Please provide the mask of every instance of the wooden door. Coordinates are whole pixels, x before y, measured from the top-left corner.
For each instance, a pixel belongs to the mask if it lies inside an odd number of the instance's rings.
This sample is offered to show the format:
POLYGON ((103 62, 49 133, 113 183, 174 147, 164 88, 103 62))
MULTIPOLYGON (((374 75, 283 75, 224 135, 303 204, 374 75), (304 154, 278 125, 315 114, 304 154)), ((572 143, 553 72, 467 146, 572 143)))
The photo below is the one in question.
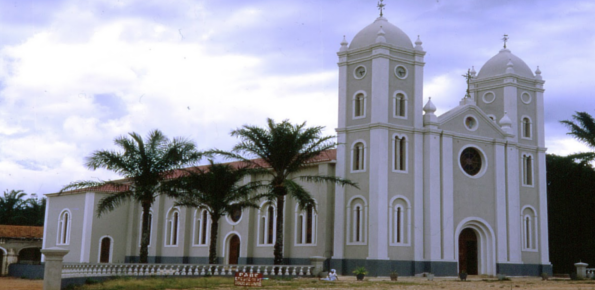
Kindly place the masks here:
POLYGON ((103 263, 109 263, 110 261, 110 253, 111 243, 111 239, 107 237, 106 237, 101 240, 101 244, 100 261, 98 262, 103 263))
POLYGON ((459 273, 463 271, 470 275, 478 275, 478 257, 477 236, 472 229, 467 228, 462 231, 459 237, 459 273))
POLYGON ((240 240, 238 236, 237 235, 233 235, 230 239, 229 244, 229 252, 228 250, 229 256, 229 264, 238 264, 239 257, 240 251, 240 240))

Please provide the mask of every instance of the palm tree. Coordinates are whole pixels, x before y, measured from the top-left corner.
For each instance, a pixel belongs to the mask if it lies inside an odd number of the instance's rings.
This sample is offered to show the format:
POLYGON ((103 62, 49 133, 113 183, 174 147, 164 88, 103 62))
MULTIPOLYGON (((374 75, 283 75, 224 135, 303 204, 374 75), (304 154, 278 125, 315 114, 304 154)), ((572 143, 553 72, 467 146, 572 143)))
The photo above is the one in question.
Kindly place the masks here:
POLYGON ((156 198, 161 192, 161 183, 168 178, 167 172, 194 164, 201 158, 201 153, 197 152, 194 143, 183 138, 175 138, 170 141, 160 130, 153 130, 145 140, 137 133, 129 133, 130 138, 122 136, 115 139, 114 143, 123 149, 123 152, 108 150, 95 151, 87 160, 86 164, 89 169, 94 170, 102 168, 115 172, 126 178, 125 182, 107 181, 77 181, 66 186, 59 192, 82 189, 93 189, 106 191, 110 193, 98 203, 98 217, 105 213, 109 212, 131 199, 140 204, 142 208, 142 221, 140 259, 140 263, 147 263, 149 238, 149 211, 156 198))
POLYGON ((0 221, 2 224, 13 225, 18 225, 22 215, 22 211, 27 202, 23 199, 27 194, 22 190, 5 190, 4 193, 4 197, 0 197, 0 221))
POLYGON ((227 152, 216 150, 211 152, 244 161, 252 167, 258 169, 269 177, 267 199, 276 201, 277 218, 276 239, 274 247, 274 264, 283 264, 283 213, 285 198, 288 195, 296 200, 301 208, 315 207, 315 202, 310 194, 297 180, 308 182, 326 182, 357 187, 356 183, 339 177, 318 175, 314 176, 299 176, 300 170, 316 157, 325 151, 334 148, 336 144, 333 140, 334 136, 322 136, 322 127, 306 127, 306 123, 294 125, 285 120, 280 123, 275 123, 273 119, 268 119, 268 128, 263 128, 246 125, 231 132, 231 136, 237 136, 242 141, 233 148, 232 152, 227 152), (243 156, 256 157, 261 159, 251 160, 243 156))
POLYGON ((228 214, 232 214, 237 210, 247 207, 257 207, 255 201, 259 199, 258 195, 250 195, 259 188, 260 182, 250 182, 240 186, 239 184, 246 175, 250 174, 250 170, 246 167, 237 167, 230 164, 215 164, 209 159, 210 165, 206 167, 192 168, 184 171, 185 174, 181 177, 166 182, 163 186, 169 195, 177 198, 175 205, 198 208, 205 207, 211 218, 210 232, 209 257, 209 264, 217 264, 217 249, 216 251, 219 219, 228 214))
MULTIPOLYGON (((566 134, 572 135, 578 140, 586 144, 591 148, 595 148, 595 119, 589 114, 585 112, 574 112, 576 113, 572 116, 574 120, 564 120, 559 122, 566 125, 571 130, 566 134)), ((567 156, 572 158, 582 160, 582 162, 589 162, 595 159, 595 152, 588 152, 584 153, 580 153, 567 156)))

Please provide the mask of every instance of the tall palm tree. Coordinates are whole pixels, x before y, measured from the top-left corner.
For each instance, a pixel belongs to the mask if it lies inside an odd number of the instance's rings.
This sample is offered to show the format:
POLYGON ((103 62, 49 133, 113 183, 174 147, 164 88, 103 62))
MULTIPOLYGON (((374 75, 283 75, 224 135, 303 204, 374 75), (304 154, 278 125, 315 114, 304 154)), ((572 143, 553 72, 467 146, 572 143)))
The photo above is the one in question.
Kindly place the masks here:
POLYGON ((23 199, 27 194, 22 190, 6 190, 3 197, 0 197, 0 223, 10 225, 18 225, 20 220, 22 216, 22 212, 27 202, 23 199))
POLYGON ((333 149, 336 144, 333 140, 334 136, 322 136, 322 127, 306 127, 306 123, 292 125, 287 119, 280 123, 276 123, 271 119, 267 119, 268 126, 264 128, 246 125, 231 132, 231 135, 240 138, 240 143, 233 147, 232 152, 214 151, 212 152, 243 161, 260 170, 269 177, 267 199, 276 201, 277 218, 276 239, 274 247, 274 264, 283 264, 283 228, 285 196, 289 195, 296 200, 301 208, 315 207, 315 202, 310 194, 297 180, 308 182, 329 182, 342 185, 358 186, 354 182, 334 176, 317 175, 311 176, 300 175, 300 170, 316 157, 326 150, 333 149), (262 160, 251 160, 246 157, 257 157, 262 160))
POLYGON ((171 180, 164 183, 163 188, 167 191, 169 195, 177 198, 175 205, 198 208, 205 207, 211 218, 209 249, 209 264, 217 264, 217 252, 216 248, 217 244, 219 222, 220 218, 228 214, 232 214, 237 210, 247 207, 257 207, 255 201, 259 199, 259 196, 253 194, 260 186, 260 182, 250 182, 243 185, 239 185, 245 176, 251 173, 247 167, 239 167, 228 164, 215 164, 209 159, 210 165, 206 167, 201 167, 184 170, 183 176, 171 180))
MULTIPOLYGON (((572 135, 578 140, 586 144, 590 147, 595 149, 595 119, 591 115, 586 112, 574 112, 576 113, 572 116, 574 120, 564 120, 559 122, 566 125, 571 130, 566 134, 572 135)), ((567 156, 575 159, 579 159, 583 162, 589 162, 595 159, 595 152, 588 152, 584 153, 580 153, 567 156)))
POLYGON ((86 164, 89 169, 94 170, 102 168, 115 172, 126 178, 125 182, 105 181, 78 181, 65 186, 59 193, 73 190, 93 188, 99 190, 108 189, 109 194, 98 203, 98 216, 111 211, 129 200, 133 200, 142 206, 142 221, 140 259, 140 263, 147 263, 149 238, 149 211, 156 198, 161 192, 161 183, 168 178, 167 171, 178 169, 194 164, 201 158, 201 153, 197 152, 194 143, 184 138, 175 138, 170 141, 160 130, 153 130, 145 140, 137 133, 129 133, 129 137, 121 136, 115 139, 114 143, 124 151, 102 150, 95 151, 87 160, 86 164))

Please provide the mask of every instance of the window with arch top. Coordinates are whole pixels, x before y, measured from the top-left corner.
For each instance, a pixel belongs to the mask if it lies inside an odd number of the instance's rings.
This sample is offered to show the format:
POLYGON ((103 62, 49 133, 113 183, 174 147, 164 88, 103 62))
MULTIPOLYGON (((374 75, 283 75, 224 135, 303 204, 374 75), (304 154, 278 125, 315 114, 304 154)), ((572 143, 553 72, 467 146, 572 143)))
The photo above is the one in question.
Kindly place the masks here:
POLYGON ((209 231, 211 222, 210 215, 207 208, 203 207, 198 208, 195 212, 194 227, 194 234, 193 245, 204 246, 209 244, 209 231))
POLYGON ((357 142, 353 145, 352 152, 352 171, 364 171, 365 169, 365 146, 363 142, 357 142))
POLYGON ((533 159, 532 155, 528 154, 523 154, 522 157, 522 179, 523 185, 528 186, 533 186, 534 182, 533 181, 533 159))
MULTIPOLYGON (((148 215, 148 232, 149 240, 148 247, 152 246, 151 245, 152 224, 152 216, 153 214, 152 209, 150 209, 148 215)), ((139 221, 139 247, 142 243, 142 222, 143 214, 141 211, 139 221)))
POLYGON ((259 225, 258 234, 258 245, 272 245, 275 243, 276 235, 276 208, 272 202, 265 202, 260 208, 258 214, 259 225))
POLYGON ((180 215, 178 208, 172 208, 169 212, 167 216, 166 223, 166 235, 165 246, 178 246, 179 223, 180 215))
POLYGON ((359 92, 354 96, 353 103, 353 118, 355 119, 360 118, 364 118, 365 117, 366 105, 366 97, 364 93, 363 92, 359 92))
POLYGON ((69 245, 70 236, 71 230, 71 214, 69 210, 68 209, 64 209, 60 214, 59 218, 58 233, 57 237, 58 235, 57 245, 69 245))
POLYGON ((394 151, 393 154, 394 158, 393 163, 393 170, 398 171, 407 171, 407 141, 405 136, 401 136, 395 135, 393 139, 393 147, 394 151))
POLYGON ((522 228, 522 249, 525 251, 537 251, 538 240, 537 231, 537 216, 535 210, 530 206, 526 206, 521 210, 522 228))
POLYGON ((394 198, 389 205, 389 212, 390 216, 389 225, 389 234, 390 232, 389 240, 391 246, 405 246, 410 245, 409 241, 410 231, 410 208, 408 200, 405 197, 399 196, 394 198))
POLYGON ((296 245, 315 245, 316 243, 317 214, 313 205, 309 205, 302 209, 301 210, 297 204, 296 209, 296 245))
POLYGON ((400 92, 395 94, 394 98, 393 109, 393 116, 399 118, 406 118, 407 116, 407 98, 405 94, 400 92))
POLYGON ((524 116, 521 121, 521 137, 525 139, 531 139, 532 137, 532 123, 530 118, 525 116, 524 116))
POLYGON ((366 244, 367 230, 367 204, 364 199, 360 196, 352 198, 352 199, 349 203, 347 214, 348 227, 347 236, 347 244, 356 245, 362 245, 366 244))

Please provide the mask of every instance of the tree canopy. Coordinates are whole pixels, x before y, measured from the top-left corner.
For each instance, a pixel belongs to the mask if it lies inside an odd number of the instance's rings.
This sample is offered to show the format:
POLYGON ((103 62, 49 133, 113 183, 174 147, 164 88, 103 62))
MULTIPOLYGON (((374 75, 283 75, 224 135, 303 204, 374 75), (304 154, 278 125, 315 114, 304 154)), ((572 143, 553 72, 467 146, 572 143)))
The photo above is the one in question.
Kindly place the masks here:
POLYGON ((21 190, 6 190, 0 200, 0 224, 7 225, 43 226, 44 224, 45 209, 46 199, 28 198, 26 193, 21 190))

